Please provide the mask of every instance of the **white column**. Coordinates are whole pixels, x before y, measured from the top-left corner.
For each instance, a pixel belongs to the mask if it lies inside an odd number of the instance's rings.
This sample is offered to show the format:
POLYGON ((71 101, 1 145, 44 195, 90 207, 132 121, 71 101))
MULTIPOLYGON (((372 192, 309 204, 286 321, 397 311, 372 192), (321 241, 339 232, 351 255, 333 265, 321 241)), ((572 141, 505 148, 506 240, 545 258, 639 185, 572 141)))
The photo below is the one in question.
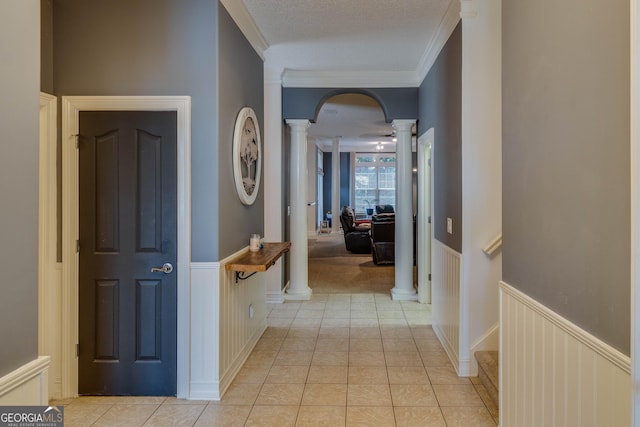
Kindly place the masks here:
POLYGON ((396 131, 397 142, 396 147, 396 186, 395 231, 395 286, 391 290, 392 300, 417 300, 417 293, 413 286, 413 242, 414 236, 413 232, 412 169, 412 128, 416 120, 395 120, 391 123, 396 131))
POLYGON ((291 132, 290 186, 290 203, 291 207, 290 222, 290 233, 292 246, 290 252, 290 283, 286 296, 286 300, 309 300, 312 292, 308 285, 308 252, 307 229, 307 161, 306 155, 307 147, 307 130, 310 124, 308 120, 296 120, 286 120, 291 132))
MULTIPOLYGON (((263 188, 265 192, 264 203, 264 239, 268 242, 280 242, 284 240, 283 220, 283 200, 282 181, 283 177, 282 166, 282 85, 281 78, 282 68, 271 68, 265 64, 264 73, 265 77, 264 90, 264 132, 263 169, 264 183, 263 188)), ((266 297, 268 303, 284 303, 283 284, 283 261, 281 257, 265 274, 266 284, 266 297)))
POLYGON ((332 183, 331 188, 332 200, 331 204, 332 218, 332 231, 337 233, 340 228, 339 214, 341 213, 340 204, 340 138, 337 137, 333 139, 332 152, 332 174, 331 181, 332 183))

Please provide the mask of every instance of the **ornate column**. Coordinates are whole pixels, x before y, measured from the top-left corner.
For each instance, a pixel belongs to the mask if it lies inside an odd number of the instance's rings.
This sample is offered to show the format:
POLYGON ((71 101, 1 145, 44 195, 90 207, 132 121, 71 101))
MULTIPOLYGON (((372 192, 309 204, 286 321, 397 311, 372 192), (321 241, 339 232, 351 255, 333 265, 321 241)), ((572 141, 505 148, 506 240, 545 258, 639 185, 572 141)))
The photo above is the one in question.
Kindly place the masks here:
POLYGON ((414 236, 413 232, 412 173, 412 128, 416 120, 395 120, 391 123, 396 131, 397 142, 396 147, 396 197, 395 230, 395 286, 391 290, 392 300, 417 300, 417 293, 413 286, 413 244, 414 236))
POLYGON ((312 292, 308 285, 308 252, 307 229, 307 161, 306 155, 307 149, 307 130, 309 126, 309 120, 302 119, 286 120, 291 132, 290 184, 290 234, 292 246, 290 252, 290 283, 286 296, 286 300, 309 300, 312 292))
POLYGON ((340 228, 339 214, 341 213, 340 204, 340 137, 333 138, 332 153, 332 163, 331 192, 332 196, 331 201, 332 223, 332 231, 337 233, 340 228))

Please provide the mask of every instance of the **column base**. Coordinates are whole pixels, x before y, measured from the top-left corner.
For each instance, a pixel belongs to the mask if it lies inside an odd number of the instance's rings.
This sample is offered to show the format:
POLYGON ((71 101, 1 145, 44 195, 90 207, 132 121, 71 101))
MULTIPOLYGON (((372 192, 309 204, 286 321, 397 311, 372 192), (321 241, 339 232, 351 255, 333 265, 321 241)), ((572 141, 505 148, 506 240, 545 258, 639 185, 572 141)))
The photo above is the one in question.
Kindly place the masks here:
POLYGON ((284 295, 284 299, 287 300, 302 301, 311 299, 312 289, 307 286, 306 289, 299 290, 297 289, 293 290, 289 287, 284 295))
POLYGON ((418 294, 414 288, 408 289, 401 289, 397 287, 391 288, 391 297, 393 301, 418 301, 418 294))

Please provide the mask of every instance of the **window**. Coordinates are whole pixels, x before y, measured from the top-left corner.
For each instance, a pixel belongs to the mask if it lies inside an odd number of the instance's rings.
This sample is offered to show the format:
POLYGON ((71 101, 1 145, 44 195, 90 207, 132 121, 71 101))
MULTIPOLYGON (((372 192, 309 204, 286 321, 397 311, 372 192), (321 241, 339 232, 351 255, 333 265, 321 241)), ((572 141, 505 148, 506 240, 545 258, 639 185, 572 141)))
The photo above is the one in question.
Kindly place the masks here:
POLYGON ((362 153, 356 155, 355 164, 355 211, 359 213, 365 213, 367 208, 375 209, 375 205, 383 205, 387 204, 395 207, 395 155, 387 153, 381 154, 366 154, 362 153))

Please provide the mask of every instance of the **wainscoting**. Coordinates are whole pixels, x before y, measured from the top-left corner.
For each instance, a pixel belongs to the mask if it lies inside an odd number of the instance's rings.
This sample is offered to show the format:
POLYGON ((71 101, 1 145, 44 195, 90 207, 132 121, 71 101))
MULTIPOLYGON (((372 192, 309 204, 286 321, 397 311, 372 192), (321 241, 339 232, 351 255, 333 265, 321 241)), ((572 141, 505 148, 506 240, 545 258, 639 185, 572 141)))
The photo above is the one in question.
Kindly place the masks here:
POLYGON ((213 263, 191 263, 191 270, 191 374, 189 399, 218 400, 225 392, 266 328, 266 309, 265 296, 266 288, 264 274, 259 273, 246 280, 241 280, 236 283, 235 273, 225 271, 225 264, 249 250, 245 248, 223 260, 213 263))
POLYGON ((500 288, 500 425, 505 426, 621 426, 630 425, 631 409, 631 399, 630 358, 560 316, 543 305, 502 281, 500 288))
POLYGON ((432 250, 432 296, 433 318, 433 328, 453 364, 457 371, 459 370, 460 340, 460 286, 462 259, 462 255, 437 240, 433 239, 432 250))
POLYGON ((48 405, 49 396, 48 387, 48 373, 50 358, 46 356, 42 356, 26 364, 6 375, 0 378, 0 406, 30 405, 34 406, 43 405, 48 405))

